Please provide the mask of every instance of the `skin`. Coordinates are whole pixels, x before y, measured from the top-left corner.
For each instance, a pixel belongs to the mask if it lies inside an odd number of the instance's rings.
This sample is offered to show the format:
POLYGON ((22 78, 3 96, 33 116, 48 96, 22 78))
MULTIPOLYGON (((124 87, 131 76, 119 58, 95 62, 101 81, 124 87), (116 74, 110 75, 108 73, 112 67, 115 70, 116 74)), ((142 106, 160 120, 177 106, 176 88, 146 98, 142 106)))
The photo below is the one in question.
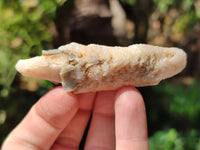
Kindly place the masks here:
POLYGON ((92 114, 92 117, 84 149, 89 150, 148 150, 148 143, 147 128, 145 107, 143 99, 140 93, 134 87, 124 87, 118 90, 112 91, 104 91, 96 93, 74 94, 64 91, 62 87, 58 87, 51 90, 45 95, 34 105, 32 107, 28 113, 18 126, 11 132, 3 143, 2 150, 13 150, 17 149, 24 150, 78 150, 79 145, 86 127, 91 114, 92 114))

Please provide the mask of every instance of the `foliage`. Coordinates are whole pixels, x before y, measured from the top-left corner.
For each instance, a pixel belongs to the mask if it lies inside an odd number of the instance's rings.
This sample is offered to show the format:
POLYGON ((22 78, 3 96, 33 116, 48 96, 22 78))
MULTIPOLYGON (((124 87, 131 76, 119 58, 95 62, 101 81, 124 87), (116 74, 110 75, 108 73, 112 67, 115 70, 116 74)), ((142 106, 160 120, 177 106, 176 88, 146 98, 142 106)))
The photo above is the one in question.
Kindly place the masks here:
POLYGON ((121 2, 128 5, 133 6, 136 2, 136 0, 120 0, 120 2, 121 2))
POLYGON ((30 0, 10 1, 4 0, 6 1, 0 1, 0 19, 2 23, 0 25, 0 67, 1 68, 0 73, 1 78, 0 79, 0 87, 1 91, 0 96, 7 96, 9 92, 9 88, 15 76, 16 72, 14 66, 16 62, 19 58, 27 58, 34 55, 38 55, 41 49, 48 47, 50 43, 52 35, 50 31, 46 29, 51 28, 53 22, 53 18, 55 14, 57 2, 55 1, 40 1, 30 0))
POLYGON ((157 5, 157 6, 162 13, 166 13, 170 5, 171 5, 175 2, 171 0, 154 0, 154 1, 157 5))
POLYGON ((165 13, 172 8, 180 9, 180 8, 184 10, 185 11, 190 11, 192 8, 193 10, 193 8, 195 1, 198 1, 196 0, 175 0, 177 1, 169 0, 153 0, 159 10, 163 13, 165 13))
POLYGON ((190 79, 185 83, 179 81, 181 80, 175 82, 171 80, 161 82, 158 86, 141 88, 140 90, 143 94, 145 100, 148 122, 149 133, 149 141, 150 149, 155 150, 175 150, 173 149, 182 150, 198 150, 200 143, 200 130, 199 126, 200 114, 200 83, 198 79, 190 79))
POLYGON ((167 150, 171 149, 176 150, 183 150, 183 143, 179 136, 178 135, 177 131, 175 129, 171 129, 168 131, 160 131, 155 133, 149 140, 149 144, 150 150, 152 149, 152 150, 156 149, 157 150, 167 150))
POLYGON ((129 5, 134 5, 136 1, 137 0, 126 0, 125 2, 129 5))
POLYGON ((164 131, 159 131, 154 134, 149 140, 149 146, 150 150, 199 150, 200 144, 200 136, 198 131, 197 130, 193 130, 180 134, 176 129, 172 128, 171 129, 164 131))
POLYGON ((193 81, 189 85, 179 84, 161 84, 158 86, 154 87, 155 93, 162 95, 162 98, 159 98, 164 101, 166 107, 168 107, 171 114, 172 113, 174 116, 179 117, 183 117, 190 121, 191 122, 197 120, 199 117, 200 119, 200 92, 199 94, 200 89, 199 82, 195 80, 193 81))
MULTIPOLYGON (((199 15, 199 1, 197 0, 180 0, 176 1, 168 0, 154 0, 154 2, 158 9, 165 18, 166 19, 165 22, 166 24, 169 23, 171 27, 171 34, 168 30, 169 33, 167 34, 175 35, 179 35, 179 37, 184 37, 184 35, 186 32, 190 32, 199 21, 200 16, 199 15), (171 20, 170 24, 169 21, 169 20, 171 20)), ((171 37, 172 39, 174 38, 172 37, 171 37)), ((180 40, 180 38, 177 39, 180 40)))

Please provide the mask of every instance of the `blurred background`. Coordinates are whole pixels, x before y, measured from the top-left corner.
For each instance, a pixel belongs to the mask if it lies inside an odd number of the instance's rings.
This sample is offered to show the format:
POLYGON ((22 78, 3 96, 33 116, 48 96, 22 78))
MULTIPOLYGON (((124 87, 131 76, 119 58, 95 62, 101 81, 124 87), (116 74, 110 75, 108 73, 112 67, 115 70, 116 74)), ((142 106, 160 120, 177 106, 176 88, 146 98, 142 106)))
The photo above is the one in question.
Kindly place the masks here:
MULTIPOLYGON (((174 77, 161 82, 158 86, 139 88, 145 99, 148 122, 149 142, 150 150, 200 150, 200 82, 199 78, 200 72, 200 0, 178 0, 174 1, 170 0, 52 0, 48 1, 44 0, 0 0, 0 145, 9 133, 20 121, 36 101, 49 90, 55 86, 48 81, 40 80, 24 77, 17 73, 14 66, 18 59, 29 58, 41 54, 41 49, 51 49, 73 41, 84 44, 95 43, 113 46, 114 45, 126 46, 131 44, 140 43, 145 43, 162 46, 177 47, 184 49, 188 56, 188 63, 183 72, 174 77)), ((82 143, 80 149, 84 148, 82 143)))

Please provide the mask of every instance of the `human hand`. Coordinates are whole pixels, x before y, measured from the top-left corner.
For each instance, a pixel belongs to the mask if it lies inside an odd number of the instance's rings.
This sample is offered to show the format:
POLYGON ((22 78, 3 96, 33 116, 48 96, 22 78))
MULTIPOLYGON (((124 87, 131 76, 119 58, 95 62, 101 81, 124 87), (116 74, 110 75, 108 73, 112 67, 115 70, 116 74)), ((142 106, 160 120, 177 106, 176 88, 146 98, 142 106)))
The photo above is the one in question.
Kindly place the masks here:
POLYGON ((60 86, 52 90, 42 97, 31 109, 22 121, 9 135, 2 146, 2 150, 78 150, 79 146, 81 140, 91 114, 92 112, 92 117, 85 145, 85 150, 110 150, 114 149, 119 150, 148 150, 148 144, 147 131, 145 107, 143 99, 140 93, 135 88, 129 87, 125 87, 115 91, 104 91, 96 93, 87 93, 74 95, 74 94, 66 92, 60 86))

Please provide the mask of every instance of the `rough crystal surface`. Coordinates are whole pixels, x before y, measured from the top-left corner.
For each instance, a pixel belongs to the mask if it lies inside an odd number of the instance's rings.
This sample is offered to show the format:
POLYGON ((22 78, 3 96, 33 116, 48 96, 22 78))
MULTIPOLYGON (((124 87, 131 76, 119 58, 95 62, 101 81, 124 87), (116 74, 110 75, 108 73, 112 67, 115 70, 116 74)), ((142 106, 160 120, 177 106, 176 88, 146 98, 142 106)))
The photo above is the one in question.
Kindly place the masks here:
POLYGON ((171 77, 183 70, 187 63, 186 53, 181 49, 173 47, 171 48, 154 46, 145 44, 137 44, 126 47, 112 47, 94 44, 86 45, 75 43, 71 43, 60 47, 57 50, 43 51, 43 55, 25 60, 20 60, 16 65, 16 69, 24 75, 29 77, 40 78, 61 83, 66 91, 72 91, 78 93, 106 90, 113 90, 123 86, 133 85, 137 87, 154 85, 158 84, 162 80, 171 77))

